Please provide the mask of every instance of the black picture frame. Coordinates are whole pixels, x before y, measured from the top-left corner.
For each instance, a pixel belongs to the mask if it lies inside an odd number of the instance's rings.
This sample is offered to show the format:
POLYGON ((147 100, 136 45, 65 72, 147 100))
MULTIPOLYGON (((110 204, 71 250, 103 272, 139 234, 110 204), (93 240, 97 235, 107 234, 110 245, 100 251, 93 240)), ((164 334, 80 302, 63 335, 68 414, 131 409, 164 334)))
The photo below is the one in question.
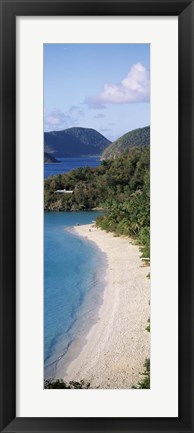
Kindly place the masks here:
POLYGON ((0 27, 1 31, 0 62, 1 66, 0 115, 1 122, 0 127, 1 139, 0 152, 0 186, 1 190, 0 213, 0 356, 0 430, 7 432, 47 432, 89 431, 102 432, 106 431, 155 432, 194 432, 193 414, 194 366, 193 360, 194 346, 193 340, 194 318, 193 297, 194 266, 192 270, 193 248, 193 223, 194 209, 193 186, 194 167, 193 136, 194 128, 193 124, 194 82, 193 76, 194 68, 194 2, 189 0, 143 0, 107 1, 24 0, 0 0, 0 27), (179 416, 175 418, 21 418, 16 418, 16 262, 16 133, 16 82, 15 78, 16 44, 16 16, 67 16, 74 15, 86 16, 95 15, 104 16, 108 15, 153 16, 178 16, 179 26, 179 416))

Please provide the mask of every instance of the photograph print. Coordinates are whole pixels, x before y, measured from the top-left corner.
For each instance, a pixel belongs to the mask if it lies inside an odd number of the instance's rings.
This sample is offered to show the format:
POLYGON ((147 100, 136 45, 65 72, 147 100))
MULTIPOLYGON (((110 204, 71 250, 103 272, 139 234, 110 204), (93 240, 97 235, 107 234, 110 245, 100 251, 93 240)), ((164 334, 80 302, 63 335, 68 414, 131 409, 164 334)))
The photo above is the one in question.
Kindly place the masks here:
POLYGON ((64 44, 44 44, 44 389, 150 389, 150 353, 150 202, 150 44, 64 44))

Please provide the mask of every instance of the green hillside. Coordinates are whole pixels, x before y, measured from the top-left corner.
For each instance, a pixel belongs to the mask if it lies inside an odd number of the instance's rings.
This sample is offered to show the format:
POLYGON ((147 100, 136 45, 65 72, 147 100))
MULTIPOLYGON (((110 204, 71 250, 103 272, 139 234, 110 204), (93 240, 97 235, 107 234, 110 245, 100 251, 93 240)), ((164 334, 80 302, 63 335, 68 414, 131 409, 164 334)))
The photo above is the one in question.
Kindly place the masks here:
POLYGON ((126 152, 120 156, 113 159, 103 161, 97 168, 85 167, 72 170, 67 173, 51 176, 44 181, 44 189, 45 197, 44 199, 45 211, 77 211, 81 210, 86 211, 98 207, 107 209, 103 217, 98 218, 97 223, 102 229, 115 232, 119 235, 122 234, 136 238, 144 247, 144 257, 149 257, 150 191, 150 150, 149 146, 132 148, 130 152, 126 152), (74 191, 70 194, 59 194, 55 192, 59 189, 64 190, 64 189, 74 191))
POLYGON ((115 141, 108 146, 104 151, 101 158, 102 160, 105 159, 115 158, 116 156, 120 155, 127 150, 132 147, 140 147, 148 145, 150 145, 150 126, 147 126, 147 127, 135 129, 125 134, 115 141))
POLYGON ((101 134, 95 130, 90 128, 74 127, 60 131, 44 132, 44 150, 48 153, 57 158, 64 157, 75 157, 95 155, 101 155, 105 149, 111 142, 107 139, 101 134))
POLYGON ((44 152, 44 163, 55 163, 60 162, 55 159, 53 155, 49 154, 46 152, 44 152))

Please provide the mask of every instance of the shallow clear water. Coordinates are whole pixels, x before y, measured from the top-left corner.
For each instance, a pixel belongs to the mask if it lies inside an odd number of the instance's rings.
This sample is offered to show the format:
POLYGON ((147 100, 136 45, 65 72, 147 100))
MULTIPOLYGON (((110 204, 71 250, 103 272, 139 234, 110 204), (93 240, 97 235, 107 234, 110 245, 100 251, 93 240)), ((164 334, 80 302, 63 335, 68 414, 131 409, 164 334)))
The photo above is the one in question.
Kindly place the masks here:
POLYGON ((44 164, 44 178, 46 178, 51 175, 59 174, 67 172, 73 169, 75 169, 79 167, 86 167, 84 166, 96 167, 100 165, 100 156, 93 156, 89 157, 83 157, 75 158, 77 157, 71 158, 60 158, 61 163, 54 163, 44 164))
POLYGON ((101 302, 102 298, 104 275, 101 268, 105 269, 106 261, 104 254, 96 247, 94 243, 87 241, 64 229, 79 224, 87 224, 92 222, 102 212, 73 212, 57 213, 53 212, 51 213, 45 213, 44 238, 44 346, 45 378, 54 377, 63 377, 68 356, 69 349, 76 338, 81 339, 88 328, 92 323, 96 312, 101 302))

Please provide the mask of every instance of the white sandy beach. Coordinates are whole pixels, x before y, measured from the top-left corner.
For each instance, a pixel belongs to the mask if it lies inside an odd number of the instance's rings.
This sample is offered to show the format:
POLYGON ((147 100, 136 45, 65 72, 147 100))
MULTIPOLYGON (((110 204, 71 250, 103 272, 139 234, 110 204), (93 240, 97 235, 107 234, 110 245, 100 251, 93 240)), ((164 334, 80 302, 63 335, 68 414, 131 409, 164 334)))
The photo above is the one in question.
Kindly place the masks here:
POLYGON ((147 321, 150 316, 150 281, 147 277, 150 270, 148 266, 145 267, 140 259, 139 247, 133 244, 129 239, 122 237, 116 237, 111 233, 107 233, 91 225, 84 225, 73 228, 77 234, 95 242, 102 251, 106 254, 108 263, 106 274, 103 302, 99 310, 98 320, 93 326, 89 332, 86 342, 77 358, 68 365, 65 381, 75 380, 79 381, 83 379, 90 382, 92 388, 116 388, 120 389, 124 388, 128 389, 137 384, 142 378, 140 373, 144 371, 144 365, 145 359, 149 357, 150 343, 150 335, 145 329, 147 326, 147 321))

